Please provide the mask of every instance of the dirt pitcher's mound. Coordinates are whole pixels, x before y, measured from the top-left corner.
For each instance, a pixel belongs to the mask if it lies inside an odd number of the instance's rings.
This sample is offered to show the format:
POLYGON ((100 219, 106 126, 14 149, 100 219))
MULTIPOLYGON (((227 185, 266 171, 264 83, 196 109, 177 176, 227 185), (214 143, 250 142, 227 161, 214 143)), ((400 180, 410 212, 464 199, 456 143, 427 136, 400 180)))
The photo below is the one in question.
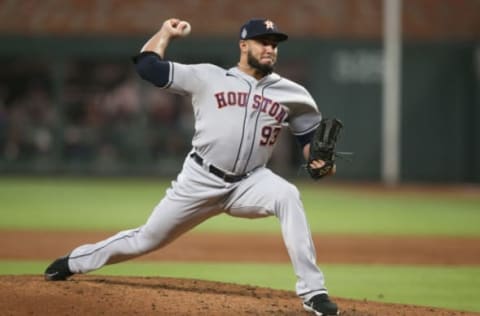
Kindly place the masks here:
MULTIPOLYGON (((311 315, 303 310, 300 300, 291 292, 248 286, 187 279, 140 277, 106 277, 83 275, 64 282, 45 282, 41 276, 0 276, 0 310, 2 315, 206 315, 311 315)), ((341 299, 336 299, 344 316, 397 315, 448 316, 459 315, 467 316, 480 314, 444 310, 432 308, 341 299)))

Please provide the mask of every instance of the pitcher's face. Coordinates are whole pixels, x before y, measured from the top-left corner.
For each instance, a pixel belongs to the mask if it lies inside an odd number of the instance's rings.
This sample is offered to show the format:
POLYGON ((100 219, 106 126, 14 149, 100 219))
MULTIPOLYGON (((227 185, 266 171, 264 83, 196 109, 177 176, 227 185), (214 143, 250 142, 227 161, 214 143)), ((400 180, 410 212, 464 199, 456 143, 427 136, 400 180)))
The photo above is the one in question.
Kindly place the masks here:
POLYGON ((278 42, 272 38, 266 37, 259 38, 251 39, 245 41, 247 57, 247 61, 250 67, 251 67, 263 74, 267 75, 273 72, 275 64, 277 60, 278 48, 278 42))

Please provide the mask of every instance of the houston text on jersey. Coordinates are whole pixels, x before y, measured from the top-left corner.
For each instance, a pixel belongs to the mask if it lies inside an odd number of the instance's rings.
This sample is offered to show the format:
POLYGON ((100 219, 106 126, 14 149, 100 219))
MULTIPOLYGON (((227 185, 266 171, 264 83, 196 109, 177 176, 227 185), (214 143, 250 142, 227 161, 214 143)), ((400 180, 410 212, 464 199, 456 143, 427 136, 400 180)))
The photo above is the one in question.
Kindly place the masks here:
MULTIPOLYGON (((282 123, 287 116, 287 112, 279 103, 258 94, 255 94, 253 97, 252 109, 258 109, 262 112, 267 114, 273 117, 277 122, 282 123)), ((227 106, 237 106, 244 107, 248 104, 247 100, 248 94, 245 92, 223 91, 214 94, 216 99, 218 108, 221 109, 227 106)))

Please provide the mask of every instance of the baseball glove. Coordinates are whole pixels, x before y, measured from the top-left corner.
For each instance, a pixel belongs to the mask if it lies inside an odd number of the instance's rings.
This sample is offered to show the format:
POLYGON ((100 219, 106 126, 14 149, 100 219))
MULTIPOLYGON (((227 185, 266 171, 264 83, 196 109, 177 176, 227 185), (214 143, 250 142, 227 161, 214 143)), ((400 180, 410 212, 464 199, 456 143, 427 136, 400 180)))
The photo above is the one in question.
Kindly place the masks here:
POLYGON ((334 168, 336 156, 335 148, 338 136, 343 126, 342 122, 335 118, 331 119, 326 118, 321 121, 319 126, 316 130, 310 144, 309 160, 306 166, 308 172, 313 179, 317 180, 328 174, 334 168), (314 160, 322 160, 326 163, 320 168, 311 168, 310 163, 314 160))

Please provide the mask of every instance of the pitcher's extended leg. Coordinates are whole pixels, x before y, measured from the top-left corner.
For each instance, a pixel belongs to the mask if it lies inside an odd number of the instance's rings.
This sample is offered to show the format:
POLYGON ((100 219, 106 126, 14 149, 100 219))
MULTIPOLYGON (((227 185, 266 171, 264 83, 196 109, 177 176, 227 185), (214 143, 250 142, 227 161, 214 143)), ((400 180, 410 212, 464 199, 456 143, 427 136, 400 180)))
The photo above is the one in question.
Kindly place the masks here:
POLYGON ((147 253, 164 246, 208 218, 220 213, 218 201, 221 200, 226 189, 215 187, 215 183, 209 183, 207 179, 200 185, 192 187, 190 179, 203 177, 203 170, 187 159, 182 172, 162 200, 155 208, 145 225, 138 228, 120 232, 105 240, 92 244, 87 244, 76 248, 70 253, 68 263, 70 271, 74 273, 84 273, 98 269, 102 266, 127 260, 147 253))

